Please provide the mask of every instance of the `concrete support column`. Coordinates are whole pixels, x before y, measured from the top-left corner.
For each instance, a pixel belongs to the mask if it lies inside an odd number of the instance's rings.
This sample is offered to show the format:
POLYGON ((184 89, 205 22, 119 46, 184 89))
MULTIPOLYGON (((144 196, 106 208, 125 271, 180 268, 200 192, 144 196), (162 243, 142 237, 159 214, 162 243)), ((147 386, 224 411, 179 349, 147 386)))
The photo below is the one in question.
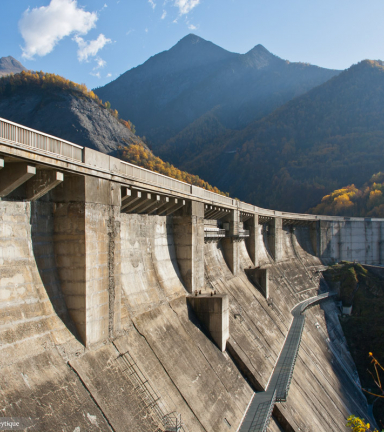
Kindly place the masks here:
POLYGON ((176 256, 182 279, 187 290, 191 293, 204 288, 204 203, 192 201, 190 201, 173 215, 173 225, 176 256))
POLYGON ((273 257, 276 263, 277 262, 281 261, 282 257, 282 236, 283 232, 282 225, 282 218, 274 218, 269 226, 269 246, 273 257))
POLYGON ((227 223, 226 237, 221 240, 223 251, 224 257, 228 266, 233 274, 237 275, 239 271, 239 247, 238 238, 239 228, 240 214, 239 210, 235 209, 230 212, 223 220, 224 222, 224 227, 227 223))
POLYGON ((69 176, 51 193, 55 202, 54 227, 54 237, 56 262, 62 289, 69 313, 75 324, 80 337, 85 346, 100 342, 114 336, 120 329, 120 315, 121 303, 119 217, 120 213, 120 188, 115 188, 110 181, 91 177, 69 176))
POLYGON ((319 238, 319 257, 322 258, 331 258, 331 238, 332 236, 330 223, 326 221, 320 221, 318 222, 317 223, 317 227, 319 238))
POLYGON ((229 338, 229 300, 227 294, 219 294, 211 296, 207 294, 208 295, 191 296, 187 298, 199 320, 210 334, 212 338, 217 344, 221 351, 225 351, 226 347, 226 343, 229 338))
POLYGON ((321 232, 320 221, 316 221, 318 222, 312 222, 310 226, 310 239, 315 256, 320 257, 321 255, 321 232))
POLYGON ((258 215, 255 215, 249 219, 245 223, 245 229, 249 230, 249 236, 246 240, 246 246, 250 257, 254 266, 257 267, 259 266, 258 249, 258 244, 259 226, 258 215))

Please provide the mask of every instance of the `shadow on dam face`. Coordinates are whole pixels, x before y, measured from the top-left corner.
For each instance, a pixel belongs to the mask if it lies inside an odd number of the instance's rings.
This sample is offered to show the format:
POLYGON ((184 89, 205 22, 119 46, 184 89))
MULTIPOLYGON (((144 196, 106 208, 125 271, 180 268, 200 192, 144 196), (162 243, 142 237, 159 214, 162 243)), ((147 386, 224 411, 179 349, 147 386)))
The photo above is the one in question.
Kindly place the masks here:
POLYGON ((72 319, 69 314, 61 286, 55 256, 54 231, 54 204, 51 202, 38 200, 31 202, 31 210, 30 214, 31 232, 32 251, 35 258, 36 266, 47 294, 55 312, 67 328, 78 341, 82 343, 80 336, 72 319))

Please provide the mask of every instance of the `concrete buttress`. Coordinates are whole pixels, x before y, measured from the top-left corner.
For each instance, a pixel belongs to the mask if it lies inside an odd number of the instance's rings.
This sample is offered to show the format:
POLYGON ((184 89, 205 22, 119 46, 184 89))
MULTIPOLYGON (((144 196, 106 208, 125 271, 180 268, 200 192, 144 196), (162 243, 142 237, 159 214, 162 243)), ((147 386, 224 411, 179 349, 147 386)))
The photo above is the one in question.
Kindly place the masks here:
POLYGON ((244 223, 246 229, 249 230, 249 237, 245 240, 248 253, 252 262, 255 267, 258 267, 259 263, 257 247, 258 242, 259 228, 258 230, 259 224, 258 215, 254 215, 244 223))
POLYGON ((87 346, 107 339, 120 329, 121 286, 120 281, 120 243, 119 236, 120 190, 109 181, 92 177, 73 176, 69 175, 53 192, 53 197, 55 202, 54 225, 54 238, 56 262, 63 292, 69 313, 75 323, 82 342, 87 346))
POLYGON ((187 290, 191 293, 204 287, 204 203, 194 201, 190 201, 177 212, 173 216, 173 225, 176 255, 179 268, 182 279, 187 290))
POLYGON ((238 241, 239 228, 240 214, 239 210, 235 209, 230 212, 223 220, 229 224, 229 229, 226 233, 226 237, 221 241, 223 249, 225 259, 231 271, 235 275, 237 275, 239 271, 239 245, 238 241))
POLYGON ((274 218, 269 226, 269 246, 273 257, 276 263, 277 262, 281 261, 282 257, 282 218, 274 218))

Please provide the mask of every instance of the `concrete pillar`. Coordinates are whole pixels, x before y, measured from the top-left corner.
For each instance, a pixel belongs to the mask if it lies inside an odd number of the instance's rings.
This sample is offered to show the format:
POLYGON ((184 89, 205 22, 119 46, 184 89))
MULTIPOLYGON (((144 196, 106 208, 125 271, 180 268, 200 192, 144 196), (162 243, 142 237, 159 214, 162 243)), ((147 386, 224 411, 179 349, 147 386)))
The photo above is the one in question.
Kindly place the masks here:
POLYGON ((216 343, 221 351, 225 351, 226 347, 226 343, 229 338, 229 302, 227 294, 219 294, 211 296, 210 294, 203 294, 205 295, 189 296, 188 300, 192 307, 198 319, 210 334, 212 338, 216 343))
POLYGON ((258 247, 259 223, 258 219, 258 215, 255 215, 249 219, 245 223, 245 229, 249 230, 249 236, 246 240, 246 245, 248 253, 251 259, 254 266, 257 267, 259 266, 259 260, 257 247, 258 247))
POLYGON ((190 201, 179 210, 172 216, 173 224, 175 247, 177 260, 182 279, 187 290, 191 293, 204 288, 204 203, 194 201, 190 201))
POLYGON ((321 233, 320 222, 322 221, 315 221, 317 222, 312 222, 310 226, 310 239, 313 250, 315 256, 320 257, 321 255, 321 233))
POLYGON ((228 223, 226 231, 226 237, 221 240, 221 243, 225 260, 232 273, 237 276, 240 267, 239 264, 239 252, 238 233, 240 217, 240 212, 236 209, 231 211, 223 220, 225 228, 228 223))
POLYGON ((267 300, 270 296, 269 289, 269 284, 268 269, 263 269, 257 268, 255 269, 245 269, 245 272, 251 281, 263 295, 267 300))
POLYGON ((120 188, 113 185, 110 181, 91 177, 85 177, 68 175, 64 181, 51 192, 55 202, 54 227, 55 258, 63 292, 69 313, 75 324, 81 340, 85 346, 104 341, 113 336, 120 330, 121 289, 120 276, 120 251, 119 228, 120 202, 120 188))
POLYGON ((271 222, 269 226, 269 245, 272 256, 276 262, 281 261, 282 257, 282 236, 283 232, 282 225, 282 218, 274 218, 271 222))

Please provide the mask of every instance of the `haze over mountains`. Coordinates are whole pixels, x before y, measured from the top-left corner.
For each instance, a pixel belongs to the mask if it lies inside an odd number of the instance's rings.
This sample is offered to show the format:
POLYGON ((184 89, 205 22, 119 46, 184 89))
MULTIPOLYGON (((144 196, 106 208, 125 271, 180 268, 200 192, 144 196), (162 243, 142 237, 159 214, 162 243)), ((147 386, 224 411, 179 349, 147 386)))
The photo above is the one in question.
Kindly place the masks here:
MULTIPOLYGON (((202 148, 190 149, 178 156, 179 166, 197 174, 241 199, 265 207, 289 211, 305 211, 317 204, 326 193, 343 186, 353 183, 359 186, 366 182, 373 174, 383 170, 384 164, 384 67, 381 61, 363 61, 303 95, 294 99, 262 119, 251 123, 244 130, 230 132, 202 148)), ((168 155, 176 152, 176 147, 168 149, 168 155)))
POLYGON ((185 37, 169 50, 155 55, 143 64, 126 72, 114 81, 101 88, 95 89, 95 93, 102 99, 110 101, 123 117, 131 119, 140 135, 145 135, 155 147, 169 140, 197 119, 202 122, 208 121, 210 132, 212 119, 217 130, 240 128, 245 126, 251 121, 266 115, 282 104, 337 75, 339 71, 325 69, 301 63, 290 63, 272 54, 261 45, 256 46, 246 54, 240 54, 229 52, 195 35, 191 34, 185 37))

